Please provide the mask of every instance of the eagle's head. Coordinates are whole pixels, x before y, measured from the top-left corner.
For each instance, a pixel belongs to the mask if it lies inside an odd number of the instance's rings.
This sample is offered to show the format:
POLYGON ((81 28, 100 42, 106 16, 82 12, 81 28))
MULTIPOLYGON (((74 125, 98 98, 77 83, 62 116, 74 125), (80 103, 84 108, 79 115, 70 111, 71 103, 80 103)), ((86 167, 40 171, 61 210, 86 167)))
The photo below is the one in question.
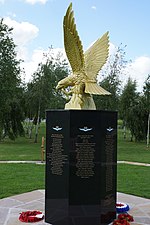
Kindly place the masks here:
POLYGON ((59 90, 65 88, 66 84, 65 86, 65 81, 64 83, 62 79, 61 81, 59 81, 56 87, 56 90, 59 90))
POLYGON ((74 85, 73 80, 73 75, 72 77, 71 75, 59 81, 56 87, 57 90, 64 89, 68 87, 69 86, 73 86, 74 85))

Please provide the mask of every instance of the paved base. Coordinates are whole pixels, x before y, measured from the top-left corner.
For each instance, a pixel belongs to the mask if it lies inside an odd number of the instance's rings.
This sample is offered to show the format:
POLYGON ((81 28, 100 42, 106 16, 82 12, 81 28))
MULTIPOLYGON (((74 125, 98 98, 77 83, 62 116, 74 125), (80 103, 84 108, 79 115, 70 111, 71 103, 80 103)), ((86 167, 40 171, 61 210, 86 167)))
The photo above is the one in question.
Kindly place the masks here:
POLYGON ((137 225, 150 225, 150 199, 147 199, 130 195, 125 194, 121 193, 118 193, 118 201, 123 202, 129 204, 130 208, 129 214, 131 214, 134 218, 134 222, 133 222, 130 224, 137 225))
MULTIPOLYGON (((0 200, 0 225, 22 225, 27 223, 23 223, 18 220, 20 212, 30 210, 39 210, 43 212, 44 212, 45 198, 44 196, 45 194, 44 190, 38 190, 18 195, 6 198, 0 200)), ((134 218, 135 221, 130 224, 137 225, 150 225, 150 200, 134 196, 121 193, 118 193, 118 200, 116 201, 123 202, 129 204, 130 208, 131 208, 129 212, 134 218)), ((30 224, 43 225, 49 224, 45 223, 44 220, 41 222, 32 223, 30 224)))

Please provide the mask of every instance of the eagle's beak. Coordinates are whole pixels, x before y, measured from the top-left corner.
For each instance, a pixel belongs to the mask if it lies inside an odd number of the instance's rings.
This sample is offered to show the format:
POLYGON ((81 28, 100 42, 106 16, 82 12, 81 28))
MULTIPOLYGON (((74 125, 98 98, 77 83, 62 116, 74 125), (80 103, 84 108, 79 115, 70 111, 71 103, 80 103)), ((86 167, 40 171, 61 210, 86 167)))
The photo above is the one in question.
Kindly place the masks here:
POLYGON ((57 85, 56 88, 56 90, 59 90, 59 85, 57 85))
POLYGON ((59 89, 63 88, 63 86, 59 81, 56 87, 56 90, 61 90, 59 89))

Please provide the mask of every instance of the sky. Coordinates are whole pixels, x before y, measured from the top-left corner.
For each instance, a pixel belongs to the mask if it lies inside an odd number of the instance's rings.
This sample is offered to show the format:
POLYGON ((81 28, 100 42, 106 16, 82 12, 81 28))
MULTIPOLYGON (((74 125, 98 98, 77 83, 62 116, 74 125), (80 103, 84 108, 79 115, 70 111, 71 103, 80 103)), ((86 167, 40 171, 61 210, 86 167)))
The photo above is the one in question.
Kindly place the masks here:
POLYGON ((14 28, 13 33, 14 42, 17 46, 17 54, 18 58, 24 60, 21 67, 24 67, 26 74, 25 80, 28 82, 31 78, 31 76, 36 70, 39 62, 41 62, 43 58, 43 53, 48 51, 51 46, 55 49, 64 49, 63 34, 63 18, 70 3, 72 2, 77 30, 83 45, 85 51, 90 45, 107 31, 109 31, 109 37, 111 46, 119 46, 122 42, 122 46, 126 46, 125 50, 126 54, 125 59, 127 60, 126 75, 123 75, 121 79, 125 83, 130 75, 132 79, 137 81, 137 87, 139 91, 141 91, 144 83, 150 71, 150 4, 149 0, 100 0, 21 0, 0 0, 0 17, 4 18, 4 22, 9 26, 14 28))

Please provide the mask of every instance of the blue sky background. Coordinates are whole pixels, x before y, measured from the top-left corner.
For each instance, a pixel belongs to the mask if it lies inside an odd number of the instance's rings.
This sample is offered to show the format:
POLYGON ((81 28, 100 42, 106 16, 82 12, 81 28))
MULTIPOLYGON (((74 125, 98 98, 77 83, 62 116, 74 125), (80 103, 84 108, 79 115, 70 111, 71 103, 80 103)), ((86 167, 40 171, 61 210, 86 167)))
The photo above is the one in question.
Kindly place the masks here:
MULTIPOLYGON (((132 0, 72 0, 77 28, 79 35, 83 44, 84 49, 87 49, 90 44, 101 36, 107 31, 109 31, 110 41, 113 45, 117 46, 121 43, 126 46, 126 59, 133 61, 133 67, 135 71, 131 71, 131 77, 138 80, 140 86, 150 71, 150 0, 144 0, 140 1, 132 0), (140 70, 141 74, 137 74, 140 70)), ((55 48, 64 48, 63 39, 63 27, 62 25, 65 12, 71 1, 69 0, 0 0, 0 17, 6 18, 7 25, 8 24, 15 27, 15 34, 14 32, 15 39, 21 50, 18 50, 27 63, 36 61, 33 56, 37 50, 41 49, 41 50, 46 51, 51 44, 55 48), (29 22, 25 25, 23 22, 29 22)))

